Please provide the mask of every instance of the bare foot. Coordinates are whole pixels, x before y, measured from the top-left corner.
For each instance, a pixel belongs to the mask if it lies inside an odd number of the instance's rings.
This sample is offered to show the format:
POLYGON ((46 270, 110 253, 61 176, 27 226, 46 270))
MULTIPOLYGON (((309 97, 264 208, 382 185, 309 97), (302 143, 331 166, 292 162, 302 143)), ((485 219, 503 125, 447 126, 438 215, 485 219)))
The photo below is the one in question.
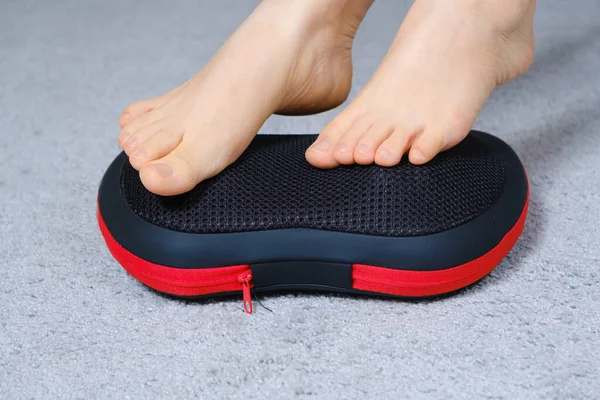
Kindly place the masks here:
POLYGON ((141 179, 148 190, 160 195, 176 195, 190 190, 203 180, 216 175, 240 156, 269 116, 274 113, 289 114, 315 113, 335 107, 344 102, 349 93, 352 79, 351 46, 357 29, 373 0, 265 0, 228 40, 206 67, 182 86, 158 98, 133 104, 125 110, 120 119, 123 128, 119 136, 119 142, 127 154, 133 167, 139 170, 141 179))
POLYGON ((332 168, 342 164, 370 164, 374 162, 382 166, 395 166, 407 152, 412 164, 423 164, 431 160, 436 154, 457 144, 467 135, 482 107, 494 88, 524 73, 533 61, 534 47, 533 22, 536 0, 416 0, 402 25, 392 46, 376 73, 353 102, 324 129, 315 143, 306 153, 307 160, 318 168, 332 168))

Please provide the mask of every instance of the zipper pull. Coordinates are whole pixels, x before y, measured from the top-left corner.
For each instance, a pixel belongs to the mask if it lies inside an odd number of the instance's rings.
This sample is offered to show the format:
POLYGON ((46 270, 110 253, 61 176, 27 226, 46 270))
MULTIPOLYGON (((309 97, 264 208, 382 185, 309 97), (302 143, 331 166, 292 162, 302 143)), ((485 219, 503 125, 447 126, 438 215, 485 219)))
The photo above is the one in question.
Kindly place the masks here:
POLYGON ((244 309, 247 314, 253 314, 253 307, 251 294, 250 287, 250 283, 252 279, 252 274, 248 272, 243 274, 238 277, 238 282, 242 284, 243 294, 244 309))

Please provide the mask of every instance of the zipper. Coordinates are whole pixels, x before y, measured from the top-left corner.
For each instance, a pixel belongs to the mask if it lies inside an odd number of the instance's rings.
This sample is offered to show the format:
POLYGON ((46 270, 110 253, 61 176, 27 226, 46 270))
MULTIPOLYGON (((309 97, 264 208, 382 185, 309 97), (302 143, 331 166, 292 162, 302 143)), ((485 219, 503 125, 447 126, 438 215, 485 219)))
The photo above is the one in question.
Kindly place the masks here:
POLYGON ((180 277, 150 275, 147 270, 142 274, 138 274, 130 269, 128 269, 129 273, 147 285, 161 291, 178 295, 193 296, 209 295, 224 292, 230 292, 242 290, 244 311, 249 315, 253 313, 253 305, 251 293, 251 289, 254 285, 252 279, 252 274, 250 270, 241 271, 238 267, 234 270, 215 274, 216 271, 193 271, 198 273, 194 276, 178 276, 180 277), (190 283, 192 282, 202 282, 200 283, 190 283))
POLYGON ((251 289, 254 285, 252 281, 252 272, 249 265, 238 265, 204 269, 181 269, 152 263, 137 256, 125 249, 117 242, 109 231, 98 208, 97 210, 99 226, 110 252, 129 274, 144 284, 160 292, 178 296, 191 297, 210 295, 218 293, 239 291, 241 288, 243 295, 243 304, 246 314, 252 314, 253 308, 251 293, 251 289))
POLYGON ((246 272, 238 276, 238 282, 242 284, 243 298, 243 305, 245 312, 249 315, 253 313, 253 306, 251 294, 252 276, 251 272, 246 272))
POLYGON ((253 313, 253 305, 251 293, 251 289, 254 285, 252 279, 252 274, 250 270, 242 270, 241 272, 239 267, 223 267, 231 271, 204 270, 200 271, 196 270, 196 274, 194 277, 188 276, 170 277, 150 275, 146 269, 145 274, 136 274, 137 271, 128 270, 132 275, 149 286, 161 291, 174 294, 189 296, 194 296, 209 295, 224 292, 230 292, 242 290, 244 311, 249 315, 253 313), (198 281, 202 283, 189 283, 198 281))

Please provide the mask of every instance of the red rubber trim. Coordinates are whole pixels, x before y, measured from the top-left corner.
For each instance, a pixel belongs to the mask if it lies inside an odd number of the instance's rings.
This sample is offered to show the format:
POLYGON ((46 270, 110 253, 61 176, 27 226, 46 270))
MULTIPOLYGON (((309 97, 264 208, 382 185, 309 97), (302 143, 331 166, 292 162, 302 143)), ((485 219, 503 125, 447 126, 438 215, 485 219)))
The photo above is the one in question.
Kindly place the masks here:
POLYGON ((418 297, 436 295, 451 292, 465 287, 476 282, 488 274, 496 267, 515 245, 523 230, 527 214, 529 200, 528 196, 522 213, 518 221, 495 248, 479 258, 459 266, 439 271, 427 271, 421 272, 413 271, 395 270, 387 268, 358 264, 354 264, 352 269, 353 289, 409 297, 418 297))
POLYGON ((253 287, 252 282, 243 282, 240 277, 247 278, 251 272, 249 265, 242 265, 208 269, 183 269, 153 264, 136 256, 125 249, 112 237, 98 208, 97 215, 100 229, 110 251, 113 256, 131 276, 148 286, 161 292, 181 296, 196 296, 226 292, 242 291, 245 287, 253 287))

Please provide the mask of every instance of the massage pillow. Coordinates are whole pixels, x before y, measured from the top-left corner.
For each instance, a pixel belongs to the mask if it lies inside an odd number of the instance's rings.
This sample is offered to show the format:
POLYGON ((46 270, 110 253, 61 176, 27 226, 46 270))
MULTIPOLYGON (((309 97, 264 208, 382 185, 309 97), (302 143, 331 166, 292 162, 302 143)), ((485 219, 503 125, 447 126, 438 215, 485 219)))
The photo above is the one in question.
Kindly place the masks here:
POLYGON ((252 313, 251 291, 324 291, 399 297, 426 297, 455 291, 476 282, 491 272, 514 246, 523 230, 528 207, 528 182, 524 168, 514 151, 497 137, 474 130, 461 143, 421 167, 404 160, 395 167, 353 165, 324 170, 313 167, 305 160, 305 152, 317 135, 258 135, 239 159, 220 174, 201 183, 189 193, 170 197, 158 196, 146 190, 124 152, 117 156, 103 176, 98 195, 98 219, 101 231, 111 253, 130 275, 149 287, 166 294, 188 298, 202 298, 219 295, 243 295, 245 312, 252 313))

